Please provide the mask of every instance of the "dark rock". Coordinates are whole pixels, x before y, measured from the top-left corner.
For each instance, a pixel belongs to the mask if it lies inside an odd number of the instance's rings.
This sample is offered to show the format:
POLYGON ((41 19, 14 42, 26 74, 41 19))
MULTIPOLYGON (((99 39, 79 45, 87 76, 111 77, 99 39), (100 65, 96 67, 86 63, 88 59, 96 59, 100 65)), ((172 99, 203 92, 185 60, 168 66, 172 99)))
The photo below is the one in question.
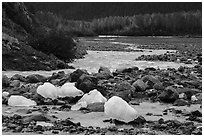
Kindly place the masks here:
POLYGON ((69 67, 68 64, 67 65, 64 61, 58 60, 56 63, 56 67, 59 69, 65 69, 69 67))
POLYGON ((127 124, 135 125, 142 124, 146 123, 146 119, 142 116, 141 115, 137 117, 137 118, 127 124))
POLYGON ((179 72, 183 73, 185 69, 183 66, 180 66, 178 69, 179 72))
POLYGON ((52 133, 55 134, 59 134, 59 131, 55 130, 52 130, 52 133))
POLYGON ((145 91, 147 86, 142 80, 139 79, 133 83, 132 86, 136 87, 135 88, 136 93, 137 92, 141 92, 145 91))
POLYGON ((133 67, 131 68, 127 68, 121 69, 117 69, 115 73, 131 73, 131 72, 139 70, 139 68, 137 67, 133 67))
POLYGON ((97 79, 108 79, 112 77, 113 77, 113 75, 110 70, 106 67, 100 67, 98 71, 99 72, 94 75, 94 77, 95 75, 97 79))
POLYGON ((135 88, 134 87, 130 85, 131 84, 125 81, 121 81, 123 82, 120 82, 115 85, 115 90, 114 88, 115 94, 116 95, 120 97, 126 101, 129 102, 131 98, 131 94, 133 94, 135 90, 135 88))
POLYGON ((44 127, 40 125, 36 125, 35 127, 34 125, 34 131, 44 131, 43 128, 44 127))
POLYGON ((69 120, 69 118, 66 119, 61 121, 60 120, 60 124, 62 124, 64 126, 72 126, 70 125, 75 126, 80 126, 82 124, 78 123, 75 123, 69 120))
POLYGON ((59 108, 59 111, 69 111, 71 109, 71 105, 67 104, 63 105, 59 108))
POLYGON ((147 71, 156 71, 156 69, 152 67, 149 67, 144 69, 147 71))
POLYGON ((85 70, 81 69, 77 69, 77 70, 70 74, 70 82, 77 82, 78 80, 82 75, 83 74, 87 74, 88 76, 88 72, 85 70))
POLYGON ((50 78, 49 77, 49 81, 55 79, 60 79, 64 77, 65 76, 65 72, 64 71, 60 71, 57 73, 54 72, 50 78))
POLYGON ((25 76, 18 74, 16 74, 12 76, 11 79, 12 80, 19 80, 23 82, 26 82, 26 80, 25 76))
POLYGON ((15 128, 15 132, 21 132, 23 128, 23 126, 19 126, 15 128))
POLYGON ((37 104, 38 105, 44 105, 44 102, 45 98, 39 94, 37 94, 37 93, 33 95, 32 100, 34 100, 37 104))
POLYGON ((163 124, 164 123, 164 119, 162 118, 161 117, 158 121, 159 124, 163 124))
POLYGON ((187 101, 183 99, 177 99, 174 103, 175 106, 184 106, 189 105, 191 104, 187 101))
POLYGON ((202 113, 200 111, 196 110, 197 111, 192 111, 191 113, 193 116, 202 117, 202 113))
POLYGON ((162 101, 167 102, 171 103, 169 102, 173 102, 179 98, 179 95, 176 89, 171 86, 170 86, 166 88, 165 89, 159 96, 158 94, 158 98, 162 101))
POLYGON ((10 82, 8 77, 5 75, 3 75, 2 78, 2 86, 4 87, 8 87, 10 82))
POLYGON ((87 93, 92 90, 96 88, 97 83, 97 79, 95 77, 84 74, 78 79, 78 80, 76 84, 76 87, 81 90, 85 93, 87 93))
POLYGON ((41 75, 37 74, 33 74, 26 77, 27 84, 28 83, 33 83, 44 82, 48 79, 47 78, 41 75))
POLYGON ((154 115, 152 114, 154 113, 148 113, 145 115, 150 116, 154 115))
POLYGON ((156 83, 153 85, 153 89, 158 90, 164 90, 164 87, 162 83, 160 82, 161 83, 156 83))
POLYGON ((147 84, 147 88, 150 89, 152 89, 154 85, 154 84, 159 83, 160 83, 159 79, 154 76, 150 75, 147 75, 141 78, 141 80, 145 83, 147 84))
POLYGON ((97 102, 97 103, 88 104, 87 109, 91 112, 104 112, 104 103, 97 102))
POLYGON ((19 87, 20 85, 20 81, 18 80, 14 80, 10 82, 10 86, 13 87, 19 87))

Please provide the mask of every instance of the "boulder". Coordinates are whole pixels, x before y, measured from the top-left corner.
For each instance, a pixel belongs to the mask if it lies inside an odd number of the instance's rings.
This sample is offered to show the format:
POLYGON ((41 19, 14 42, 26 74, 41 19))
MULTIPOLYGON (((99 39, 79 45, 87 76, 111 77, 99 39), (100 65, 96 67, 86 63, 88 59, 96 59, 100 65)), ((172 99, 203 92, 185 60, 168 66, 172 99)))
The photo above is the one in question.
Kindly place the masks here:
POLYGON ((88 72, 85 70, 81 69, 77 69, 77 70, 70 74, 70 82, 77 82, 81 75, 82 76, 83 74, 87 74, 88 76, 88 72))
POLYGON ((108 79, 112 77, 113 77, 113 75, 110 70, 106 67, 100 67, 98 71, 99 72, 94 75, 94 77, 95 75, 97 79, 108 79))
POLYGON ((14 80, 10 82, 10 86, 13 87, 19 87, 20 85, 20 81, 18 80, 14 80))
POLYGON ((75 87, 75 83, 66 83, 58 89, 57 94, 59 97, 71 97, 82 96, 84 94, 83 91, 80 90, 75 87))
POLYGON ((154 84, 159 83, 161 83, 158 78, 154 77, 156 76, 149 75, 147 75, 141 78, 141 80, 145 83, 147 84, 147 88, 150 89, 152 89, 154 85, 154 84))
POLYGON ((191 104, 187 101, 183 99, 178 99, 174 102, 174 106, 184 106, 189 105, 191 104))
POLYGON ((139 79, 133 83, 132 86, 135 87, 135 91, 137 92, 141 92, 145 91, 147 86, 142 80, 139 79))
POLYGON ((137 118, 137 111, 133 108, 125 101, 121 98, 117 96, 115 96, 111 97, 105 104, 104 107, 104 111, 106 115, 114 119, 128 123, 128 122, 132 121, 137 118))
POLYGON ((11 106, 36 106, 37 105, 35 101, 28 99, 22 96, 14 95, 10 96, 10 98, 8 100, 8 105, 11 106))
POLYGON ((12 80, 19 80, 23 82, 26 82, 26 80, 25 76, 18 74, 16 74, 12 76, 11 79, 12 80))
POLYGON ((158 98, 162 101, 167 102, 170 102, 168 103, 176 101, 179 97, 179 95, 176 89, 171 86, 170 86, 166 88, 165 89, 159 96, 158 94, 158 98))
POLYGON ((56 99, 58 95, 58 90, 55 86, 48 82, 46 82, 42 85, 38 86, 37 91, 37 93, 44 97, 45 98, 47 98, 56 99))
POLYGON ((85 93, 87 93, 96 88, 97 84, 97 79, 94 77, 86 74, 82 74, 84 75, 81 75, 76 84, 76 87, 81 90, 85 93))
POLYGON ((155 83, 153 86, 153 89, 158 90, 164 90, 164 87, 162 83, 160 81, 159 83, 155 83))
POLYGON ((139 70, 139 68, 137 67, 133 67, 131 68, 126 68, 116 69, 115 73, 131 73, 131 72, 139 70))
POLYGON ((57 74, 55 71, 49 79, 49 81, 52 80, 56 79, 60 79, 64 77, 65 76, 65 72, 63 71, 59 71, 57 74))
POLYGON ((5 75, 3 75, 2 78, 2 86, 4 87, 8 87, 10 82, 9 78, 5 75))
POLYGON ((114 88, 115 93, 114 94, 120 97, 126 101, 129 102, 131 98, 131 95, 134 94, 135 88, 134 87, 130 85, 131 84, 125 81, 121 81, 123 82, 120 82, 115 85, 115 90, 114 88))
POLYGON ((28 75, 26 78, 26 82, 29 83, 33 83, 44 82, 48 79, 47 78, 41 75, 37 74, 31 74, 33 75, 28 75))

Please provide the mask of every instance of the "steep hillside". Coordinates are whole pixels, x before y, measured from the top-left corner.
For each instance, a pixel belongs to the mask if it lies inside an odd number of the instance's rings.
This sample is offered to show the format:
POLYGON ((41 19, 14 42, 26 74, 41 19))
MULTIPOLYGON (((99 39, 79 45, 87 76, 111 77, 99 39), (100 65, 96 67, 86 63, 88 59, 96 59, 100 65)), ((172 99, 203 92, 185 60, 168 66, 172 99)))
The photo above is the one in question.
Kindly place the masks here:
MULTIPOLYGON (((35 44, 30 46, 30 39, 37 39, 36 35, 42 30, 43 26, 41 26, 39 22, 35 19, 34 15, 29 12, 26 7, 24 3, 12 2, 3 2, 2 5, 2 14, 3 12, 2 21, 2 64, 3 70, 46 70, 59 69, 70 68, 65 62, 66 60, 63 58, 59 59, 54 51, 50 45, 40 45, 40 47, 44 47, 49 49, 53 52, 46 52, 39 47, 35 48, 35 45, 40 43, 33 43, 35 44)), ((73 38, 69 38, 70 44, 73 44, 72 48, 77 49, 79 52, 72 58, 80 58, 86 53, 84 49, 81 50, 78 45, 78 43, 74 42, 73 38)), ((66 48, 71 45, 64 45, 63 41, 59 47, 60 48, 66 48)), ((71 50, 74 52, 77 50, 71 50)))

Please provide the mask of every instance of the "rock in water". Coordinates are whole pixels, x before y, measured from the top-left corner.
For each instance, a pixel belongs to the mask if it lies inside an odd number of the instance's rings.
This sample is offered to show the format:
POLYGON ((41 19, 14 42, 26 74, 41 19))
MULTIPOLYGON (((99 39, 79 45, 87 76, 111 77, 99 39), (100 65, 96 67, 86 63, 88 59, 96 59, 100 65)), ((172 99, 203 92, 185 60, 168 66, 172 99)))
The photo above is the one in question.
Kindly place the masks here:
POLYGON ((75 87, 75 83, 66 83, 60 88, 59 88, 58 92, 58 96, 61 97, 71 97, 82 96, 84 94, 83 91, 80 90, 75 87))
POLYGON ((93 90, 88 93, 84 94, 84 95, 78 102, 78 103, 81 102, 85 102, 88 104, 86 105, 93 103, 102 102, 100 103, 104 103, 108 100, 97 90, 95 89, 93 90))
POLYGON ((48 98, 55 99, 57 98, 57 93, 58 91, 56 87, 50 83, 48 82, 46 82, 42 85, 38 86, 37 91, 37 93, 44 97, 44 98, 48 98))
POLYGON ((179 95, 177 91, 174 87, 170 86, 166 88, 165 89, 159 96, 158 94, 158 97, 161 101, 168 102, 168 103, 176 101, 179 97, 179 95))
POLYGON ((28 99, 22 96, 14 95, 12 95, 8 100, 8 105, 11 106, 36 106, 37 105, 35 101, 28 99))
POLYGON ((116 119, 120 121, 126 122, 127 123, 134 120, 136 117, 137 119, 137 111, 133 108, 125 101, 121 98, 117 96, 115 96, 111 97, 105 104, 104 107, 105 111, 104 111, 106 115, 107 115, 112 118, 116 119))
POLYGON ((139 79, 133 83, 132 86, 134 86, 137 92, 141 92, 145 91, 147 86, 142 80, 139 79))

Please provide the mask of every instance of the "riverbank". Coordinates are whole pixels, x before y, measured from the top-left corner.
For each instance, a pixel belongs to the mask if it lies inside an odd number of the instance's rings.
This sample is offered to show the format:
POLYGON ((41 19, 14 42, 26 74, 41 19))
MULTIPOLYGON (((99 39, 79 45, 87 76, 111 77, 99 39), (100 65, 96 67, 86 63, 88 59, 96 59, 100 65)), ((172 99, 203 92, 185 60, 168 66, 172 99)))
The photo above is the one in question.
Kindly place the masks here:
POLYGON ((4 104, 2 109, 3 119, 3 134, 86 134, 104 134, 108 135, 113 134, 125 134, 125 135, 140 134, 201 134, 202 132, 200 127, 202 123, 202 75, 197 67, 192 68, 180 67, 177 69, 160 69, 152 68, 140 69, 136 67, 131 68, 120 69, 111 73, 108 68, 100 68, 98 73, 88 73, 84 70, 78 70, 71 73, 58 72, 49 76, 37 75, 30 75, 26 77, 19 75, 15 75, 10 78, 3 77, 3 93, 8 92, 8 95, 4 96, 2 102, 4 104), (86 93, 96 88, 108 101, 113 96, 118 96, 129 103, 138 113, 139 117, 132 123, 127 124, 113 120, 109 116, 104 113, 104 107, 100 105, 94 104, 76 111, 71 110, 72 106, 81 98, 67 98, 47 99, 41 96, 37 92, 37 87, 45 82, 49 82, 56 86, 60 86, 67 82, 76 82, 76 87, 86 93), (23 96, 29 99, 35 100, 38 106, 30 107, 17 107, 7 106, 7 102, 10 96, 15 95, 23 96), (32 119, 27 123, 21 123, 26 119, 32 119), (39 121, 44 122, 40 126, 39 121), (49 126, 44 126, 48 124, 52 124, 49 126), (59 126, 63 124, 64 126, 59 126))

